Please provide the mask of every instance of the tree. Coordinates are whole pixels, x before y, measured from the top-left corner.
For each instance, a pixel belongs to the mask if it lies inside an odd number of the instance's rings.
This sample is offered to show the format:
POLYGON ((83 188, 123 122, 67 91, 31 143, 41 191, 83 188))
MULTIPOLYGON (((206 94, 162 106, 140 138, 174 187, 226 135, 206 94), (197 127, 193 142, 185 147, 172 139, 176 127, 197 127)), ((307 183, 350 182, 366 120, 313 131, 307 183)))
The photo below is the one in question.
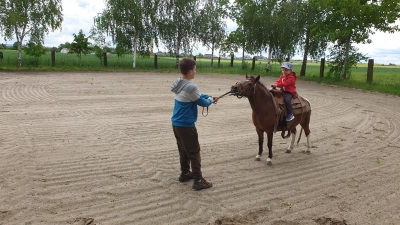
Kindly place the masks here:
POLYGON ((191 54, 193 50, 193 45, 198 39, 198 34, 196 34, 198 24, 196 23, 198 20, 198 10, 200 1, 194 0, 162 0, 158 8, 158 30, 162 41, 168 50, 176 55, 177 59, 176 65, 178 65, 180 49, 187 54, 191 54))
POLYGON ((231 55, 238 51, 238 49, 243 45, 240 43, 244 42, 241 40, 242 36, 240 33, 240 30, 237 29, 236 31, 233 31, 229 33, 224 44, 222 45, 221 50, 224 52, 229 52, 231 55))
MULTIPOLYGON (((242 48, 242 68, 245 68, 245 63, 244 58, 245 52, 252 53, 255 45, 257 49, 260 45, 254 37, 259 35, 259 31, 256 35, 253 31, 252 27, 255 20, 254 16, 257 16, 256 12, 256 8, 257 3, 253 1, 240 0, 236 0, 230 7, 230 15, 233 19, 238 25, 237 29, 229 34, 227 41, 228 46, 235 48, 242 48)), ((259 28, 258 31, 262 30, 262 28, 259 28)), ((260 26, 265 23, 261 23, 260 26)))
POLYGON ((324 56, 327 48, 328 40, 325 36, 318 36, 318 30, 312 29, 313 25, 322 15, 321 11, 317 8, 310 7, 308 0, 301 5, 300 12, 300 19, 301 19, 300 23, 304 24, 302 34, 303 32, 303 36, 300 40, 299 44, 300 50, 303 50, 303 57, 302 64, 300 72, 300 76, 305 76, 306 72, 307 62, 308 57, 311 57, 313 59, 318 59, 324 56))
MULTIPOLYGON (((336 78, 336 79, 340 79, 343 70, 346 52, 346 48, 344 47, 347 41, 343 40, 342 40, 330 48, 330 53, 328 56, 328 64, 330 68, 328 74, 328 76, 332 76, 336 78)), ((364 55, 358 52, 358 49, 352 46, 350 46, 349 56, 347 60, 348 64, 347 70, 346 73, 348 78, 350 78, 351 72, 351 67, 356 66, 358 62, 363 61, 367 61, 368 58, 364 55)))
MULTIPOLYGON (((220 48, 226 36, 225 29, 227 24, 221 20, 227 17, 227 7, 229 2, 226 0, 208 0, 200 11, 200 15, 199 15, 197 24, 199 29, 197 32, 199 35, 199 39, 202 43, 207 49, 211 49, 211 55, 214 56, 214 51, 216 48, 220 48)), ((213 67, 213 63, 214 57, 211 57, 211 67, 213 67)))
POLYGON ((301 8, 303 1, 301 0, 289 0, 285 1, 267 0, 267 5, 269 10, 266 10, 266 13, 270 13, 270 15, 266 15, 265 17, 270 25, 264 30, 264 37, 266 41, 268 50, 268 61, 266 70, 270 72, 270 64, 272 59, 276 60, 279 62, 290 59, 297 51, 299 43, 302 39, 304 34, 304 27, 305 25, 301 8))
POLYGON ((74 53, 76 53, 79 59, 79 63, 81 67, 81 60, 82 54, 86 54, 85 55, 89 52, 90 48, 91 47, 89 47, 91 43, 88 40, 88 39, 83 32, 82 29, 81 29, 78 34, 78 35, 74 33, 74 35, 73 33, 74 38, 73 42, 71 44, 71 51, 74 53))
POLYGON ((46 50, 42 44, 41 42, 36 43, 32 41, 31 41, 24 47, 24 51, 26 54, 31 56, 34 57, 34 62, 36 66, 38 65, 38 61, 41 56, 45 54, 46 50))
POLYGON ((106 7, 103 12, 97 15, 95 19, 95 23, 98 28, 105 31, 109 35, 112 37, 113 43, 117 45, 119 49, 133 49, 133 67, 136 68, 136 49, 143 53, 148 52, 153 49, 153 44, 157 42, 157 31, 156 27, 157 21, 156 16, 157 8, 160 4, 160 0, 133 0, 129 1, 111 0, 106 0, 106 7))
POLYGON ((296 49, 299 42, 304 34, 304 22, 303 15, 301 9, 302 4, 302 0, 288 0, 286 1, 282 1, 278 4, 279 7, 274 16, 276 22, 275 27, 276 31, 274 39, 270 38, 275 41, 276 39, 275 46, 279 53, 279 59, 291 58, 296 52, 296 49))
POLYGON ((127 49, 120 45, 117 45, 115 49, 116 55, 117 53, 118 58, 123 57, 123 55, 127 53, 128 51, 127 49))
POLYGON ((400 0, 349 0, 345 1, 341 0, 309 0, 310 6, 316 8, 322 12, 322 16, 318 19, 312 29, 318 30, 318 36, 325 37, 332 43, 341 45, 345 49, 344 54, 343 66, 341 79, 345 81, 349 65, 349 59, 353 43, 370 43, 369 35, 374 33, 374 30, 379 30, 385 32, 391 32, 398 31, 399 27, 393 23, 397 20, 400 12, 400 0))
POLYGON ((107 51, 108 48, 109 50, 109 43, 106 42, 106 39, 105 32, 95 25, 94 27, 93 25, 90 31, 90 35, 89 38, 93 40, 94 40, 94 46, 92 46, 92 48, 97 58, 98 57, 100 61, 100 63, 102 63, 103 57, 103 53, 107 51))
POLYGON ((271 58, 274 58, 281 62, 286 57, 294 56, 297 45, 303 34, 302 30, 304 25, 301 21, 300 6, 303 2, 300 0, 288 0, 284 1, 274 0, 262 0, 256 1, 236 0, 233 5, 231 14, 238 25, 243 31, 244 38, 247 44, 245 51, 252 54, 260 52, 264 50, 268 50, 268 56, 267 71, 269 71, 271 58))
POLYGON ((223 46, 222 45, 222 50, 226 52, 231 52, 231 55, 238 51, 239 48, 243 49, 242 50, 242 68, 244 69, 245 67, 244 54, 246 47, 247 41, 244 34, 243 29, 242 31, 241 27, 239 27, 234 31, 230 32, 223 46))
POLYGON ((0 0, 0 31, 6 40, 16 39, 18 43, 18 66, 22 67, 22 44, 24 39, 28 36, 30 36, 30 40, 36 43, 43 42, 44 36, 50 32, 61 28, 61 24, 63 19, 61 0, 0 0))
POLYGON ((270 33, 273 25, 272 20, 273 11, 274 11, 277 4, 277 0, 263 0, 259 1, 238 1, 238 5, 236 9, 240 12, 236 12, 236 16, 238 23, 242 26, 245 33, 246 33, 246 37, 249 41, 246 51, 250 53, 255 53, 260 51, 260 49, 265 49, 269 42, 268 38, 268 33, 270 33))

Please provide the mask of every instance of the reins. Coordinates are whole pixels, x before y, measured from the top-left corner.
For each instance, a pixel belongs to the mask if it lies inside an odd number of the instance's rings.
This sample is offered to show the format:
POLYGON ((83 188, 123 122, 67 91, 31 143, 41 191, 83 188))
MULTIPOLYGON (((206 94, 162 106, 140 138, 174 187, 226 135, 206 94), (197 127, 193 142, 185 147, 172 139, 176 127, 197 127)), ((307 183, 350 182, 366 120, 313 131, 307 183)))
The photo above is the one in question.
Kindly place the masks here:
POLYGON ((231 91, 229 91, 224 94, 218 97, 219 98, 221 98, 231 93, 231 91))

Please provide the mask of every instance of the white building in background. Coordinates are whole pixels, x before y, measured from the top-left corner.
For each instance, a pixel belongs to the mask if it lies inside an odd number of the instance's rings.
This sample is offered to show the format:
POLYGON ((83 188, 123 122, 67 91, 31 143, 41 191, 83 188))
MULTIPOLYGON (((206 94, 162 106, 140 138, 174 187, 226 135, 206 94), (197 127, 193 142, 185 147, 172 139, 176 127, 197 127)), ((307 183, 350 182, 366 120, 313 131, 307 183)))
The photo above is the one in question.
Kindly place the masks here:
POLYGON ((68 53, 69 51, 69 49, 67 48, 63 48, 61 51, 61 53, 68 53))

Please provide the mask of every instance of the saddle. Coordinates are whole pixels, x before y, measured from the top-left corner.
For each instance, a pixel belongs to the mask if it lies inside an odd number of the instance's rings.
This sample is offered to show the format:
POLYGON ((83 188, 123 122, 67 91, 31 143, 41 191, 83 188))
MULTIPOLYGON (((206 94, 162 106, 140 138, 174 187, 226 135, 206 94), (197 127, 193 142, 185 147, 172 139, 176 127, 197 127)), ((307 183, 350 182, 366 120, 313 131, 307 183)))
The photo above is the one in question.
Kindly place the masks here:
MULTIPOLYGON (((275 127, 275 131, 286 131, 287 129, 288 124, 286 121, 287 112, 283 95, 281 90, 279 89, 271 89, 270 91, 273 96, 273 99, 275 103, 277 115, 277 119, 275 127)), ((300 116, 304 113, 310 112, 312 110, 308 101, 302 97, 296 92, 293 96, 292 101, 291 100, 293 110, 293 114, 295 117, 300 116)))

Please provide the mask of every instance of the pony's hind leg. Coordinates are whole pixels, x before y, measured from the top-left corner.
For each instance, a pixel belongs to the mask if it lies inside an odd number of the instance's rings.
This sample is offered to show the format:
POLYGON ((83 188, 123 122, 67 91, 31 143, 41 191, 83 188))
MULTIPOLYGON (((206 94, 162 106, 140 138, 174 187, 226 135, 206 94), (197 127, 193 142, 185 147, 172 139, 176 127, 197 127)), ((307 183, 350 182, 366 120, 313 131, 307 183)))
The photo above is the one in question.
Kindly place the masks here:
POLYGON ((306 153, 310 153, 311 144, 310 141, 310 133, 306 136, 307 140, 307 148, 306 153))
POLYGON ((309 127, 310 119, 311 111, 309 115, 308 113, 308 116, 304 124, 304 127, 302 124, 302 126, 304 129, 305 134, 307 139, 307 148, 306 153, 310 153, 311 144, 310 139, 310 134, 311 132, 309 127))
POLYGON ((291 150, 293 150, 296 137, 296 129, 292 130, 290 130, 291 134, 291 140, 290 144, 287 148, 285 153, 291 153, 291 150))
POLYGON ((304 128, 305 133, 307 140, 307 148, 306 153, 310 153, 311 143, 310 138, 311 140, 310 135, 310 131, 308 123, 304 128))

